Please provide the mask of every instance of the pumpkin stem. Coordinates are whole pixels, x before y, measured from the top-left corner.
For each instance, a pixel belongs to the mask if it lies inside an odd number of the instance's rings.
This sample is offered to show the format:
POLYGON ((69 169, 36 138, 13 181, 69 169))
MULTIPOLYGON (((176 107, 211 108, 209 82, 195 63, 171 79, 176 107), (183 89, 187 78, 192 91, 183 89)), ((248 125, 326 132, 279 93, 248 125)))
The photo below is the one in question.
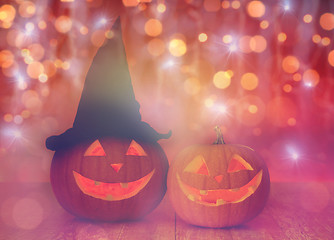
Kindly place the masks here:
POLYGON ((214 130, 215 130, 217 135, 217 139, 216 140, 213 144, 225 144, 221 130, 219 127, 220 126, 215 126, 214 130))

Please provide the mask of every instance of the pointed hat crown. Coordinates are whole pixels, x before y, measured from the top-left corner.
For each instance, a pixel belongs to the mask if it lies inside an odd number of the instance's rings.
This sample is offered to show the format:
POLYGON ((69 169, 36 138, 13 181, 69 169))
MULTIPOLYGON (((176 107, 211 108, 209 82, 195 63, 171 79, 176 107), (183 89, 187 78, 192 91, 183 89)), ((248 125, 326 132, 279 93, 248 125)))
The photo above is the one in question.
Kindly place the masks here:
POLYGON ((118 18, 113 27, 114 37, 99 49, 88 72, 79 104, 76 116, 72 128, 57 136, 51 136, 46 141, 47 148, 51 150, 56 150, 72 146, 81 142, 94 140, 103 137, 115 137, 133 139, 149 142, 155 142, 163 138, 170 138, 171 132, 164 134, 159 134, 148 124, 142 121, 139 110, 140 106, 135 98, 123 43, 120 21, 118 18))

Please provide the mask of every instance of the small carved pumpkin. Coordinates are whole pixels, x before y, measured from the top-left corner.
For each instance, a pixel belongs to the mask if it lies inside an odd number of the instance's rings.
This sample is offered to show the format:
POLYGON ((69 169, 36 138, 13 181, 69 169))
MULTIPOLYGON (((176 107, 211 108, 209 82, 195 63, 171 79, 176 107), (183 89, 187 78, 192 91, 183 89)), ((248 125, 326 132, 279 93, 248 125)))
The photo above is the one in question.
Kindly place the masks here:
POLYGON ((205 145, 191 146, 180 152, 172 163, 168 175, 168 193, 175 210, 178 215, 185 221, 194 225, 209 227, 225 227, 238 225, 250 220, 260 213, 265 205, 269 194, 270 184, 269 173, 264 161, 256 154, 254 150, 248 147, 240 145, 225 144, 222 139, 220 130, 217 130, 218 139, 214 145, 205 145))
POLYGON ((68 149, 56 151, 51 164, 51 183, 56 197, 59 202, 66 210, 75 215, 84 218, 109 221, 128 220, 136 219, 141 217, 153 210, 161 201, 166 191, 166 182, 168 167, 168 161, 162 149, 158 143, 146 143, 133 140, 110 138, 98 139, 91 143, 86 144, 82 143, 68 149))

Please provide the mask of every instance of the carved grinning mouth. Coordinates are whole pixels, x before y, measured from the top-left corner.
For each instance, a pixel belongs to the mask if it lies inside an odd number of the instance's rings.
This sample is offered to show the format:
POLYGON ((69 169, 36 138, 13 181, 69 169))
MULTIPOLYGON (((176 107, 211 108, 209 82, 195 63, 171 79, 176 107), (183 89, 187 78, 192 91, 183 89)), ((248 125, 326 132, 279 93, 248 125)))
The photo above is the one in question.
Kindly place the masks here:
POLYGON ((85 177, 75 171, 73 173, 75 180, 78 186, 83 193, 90 196, 104 200, 111 201, 117 201, 133 197, 134 196, 145 187, 150 180, 156 170, 152 170, 149 174, 135 181, 123 183, 108 183, 96 181, 85 177))
POLYGON ((262 169, 254 178, 245 185, 239 188, 228 189, 208 190, 201 190, 190 186, 183 182, 178 174, 177 175, 178 182, 181 189, 188 199, 195 202, 208 206, 219 206, 228 203, 236 203, 240 202, 244 200, 250 196, 256 191, 260 184, 262 179, 262 169))

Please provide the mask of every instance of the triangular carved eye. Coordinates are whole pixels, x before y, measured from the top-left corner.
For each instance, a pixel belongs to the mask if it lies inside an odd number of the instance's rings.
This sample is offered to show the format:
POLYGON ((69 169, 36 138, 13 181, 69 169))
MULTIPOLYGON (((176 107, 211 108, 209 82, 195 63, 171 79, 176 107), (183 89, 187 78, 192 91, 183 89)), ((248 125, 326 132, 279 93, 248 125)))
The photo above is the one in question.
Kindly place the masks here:
POLYGON ((144 150, 136 141, 132 140, 132 141, 126 153, 126 155, 135 156, 147 156, 146 152, 144 150))
POLYGON ((204 175, 209 175, 209 171, 203 156, 202 155, 198 155, 186 166, 184 170, 185 172, 189 172, 204 175))
POLYGON ((99 141, 100 140, 96 140, 88 147, 89 148, 85 151, 84 156, 106 156, 106 154, 104 150, 99 141))
POLYGON ((229 173, 238 172, 244 170, 253 170, 253 169, 250 164, 243 159, 240 155, 234 154, 229 164, 229 166, 227 172, 229 173))

